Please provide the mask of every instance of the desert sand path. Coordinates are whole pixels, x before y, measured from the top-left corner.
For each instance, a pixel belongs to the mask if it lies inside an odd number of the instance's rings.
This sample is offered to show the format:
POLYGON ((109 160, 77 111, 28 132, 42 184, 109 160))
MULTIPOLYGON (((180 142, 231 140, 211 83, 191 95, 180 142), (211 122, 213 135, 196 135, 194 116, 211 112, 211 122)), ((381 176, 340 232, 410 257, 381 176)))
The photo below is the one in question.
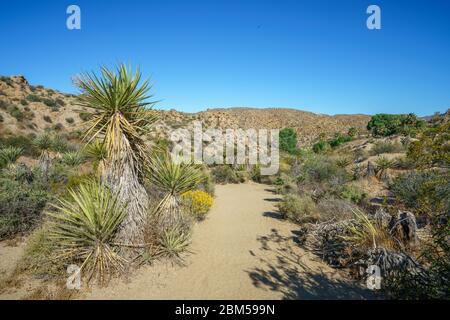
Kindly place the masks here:
POLYGON ((371 296, 368 291, 360 288, 343 278, 340 274, 297 246, 293 237, 297 226, 279 219, 275 209, 278 198, 264 185, 250 183, 246 184, 217 186, 215 204, 205 221, 195 226, 191 248, 192 253, 186 259, 185 266, 174 266, 162 263, 141 269, 127 281, 118 281, 105 288, 93 288, 85 298, 92 299, 337 299, 341 298, 358 299, 371 296))

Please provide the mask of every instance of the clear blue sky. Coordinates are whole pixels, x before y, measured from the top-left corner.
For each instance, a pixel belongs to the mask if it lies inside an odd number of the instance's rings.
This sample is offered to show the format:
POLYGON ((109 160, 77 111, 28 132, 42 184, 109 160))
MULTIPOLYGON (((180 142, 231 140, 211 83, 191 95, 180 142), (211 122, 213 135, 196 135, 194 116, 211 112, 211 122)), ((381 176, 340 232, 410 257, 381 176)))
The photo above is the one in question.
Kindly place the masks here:
POLYGON ((275 1, 194 0, 172 1, 59 0, 55 1, 0 1, 0 75, 24 74, 32 84, 40 84, 67 92, 76 92, 69 79, 78 72, 96 69, 102 64, 112 66, 117 62, 125 62, 141 66, 144 76, 153 78, 156 99, 162 99, 159 108, 175 108, 186 112, 203 110, 209 107, 243 106, 266 107, 290 107, 321 113, 401 113, 414 112, 422 116, 445 110, 450 106, 450 1, 354 0, 330 1, 317 0, 275 1), (366 8, 371 4, 380 5, 382 12, 382 30, 372 32, 366 28, 366 8), (72 32, 66 28, 66 7, 71 4, 79 5, 82 12, 82 30, 72 32))

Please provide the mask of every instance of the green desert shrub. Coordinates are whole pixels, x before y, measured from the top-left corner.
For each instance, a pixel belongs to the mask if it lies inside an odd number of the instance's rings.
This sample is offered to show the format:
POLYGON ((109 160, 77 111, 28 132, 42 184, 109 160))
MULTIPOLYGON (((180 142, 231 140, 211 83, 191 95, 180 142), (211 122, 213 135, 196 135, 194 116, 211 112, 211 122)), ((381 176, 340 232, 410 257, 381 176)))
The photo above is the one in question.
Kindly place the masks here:
POLYGON ((42 98, 42 101, 46 106, 51 107, 57 107, 57 105, 55 101, 55 100, 48 98, 42 98))
POLYGON ((19 233, 25 233, 35 226, 41 220, 41 214, 49 198, 46 192, 40 188, 35 188, 31 186, 28 186, 16 181, 5 178, 0 178, 0 208, 0 239, 11 237, 19 233))
POLYGON ((283 217, 297 223, 302 223, 315 222, 319 220, 319 215, 316 208, 314 201, 310 197, 306 195, 300 196, 292 194, 289 194, 284 196, 282 200, 278 205, 279 211, 283 217))
POLYGON ((279 144, 280 150, 286 152, 290 154, 295 154, 297 151, 297 135, 294 129, 290 128, 285 128, 279 131, 279 144))
POLYGON ((328 141, 328 144, 333 148, 335 148, 343 144, 352 140, 352 137, 348 135, 344 135, 340 133, 337 133, 334 138, 328 141))
POLYGON ((330 179, 339 175, 345 175, 345 170, 337 166, 335 162, 328 158, 324 156, 319 155, 308 158, 303 164, 302 169, 302 174, 304 177, 306 182, 326 182, 330 180, 330 179))
POLYGON ((55 101, 55 102, 57 105, 63 107, 61 106, 65 106, 65 104, 64 100, 63 100, 59 98, 58 97, 55 101))
POLYGON ((16 106, 14 105, 9 105, 7 108, 7 112, 19 122, 23 121, 25 117, 24 113, 16 106))
POLYGON ((203 169, 202 167, 202 172, 203 178, 201 183, 197 186, 199 189, 204 191, 213 196, 214 196, 215 192, 215 184, 213 175, 212 175, 210 170, 206 167, 204 167, 203 169))
POLYGON ((0 114, 0 123, 4 122, 4 119, 2 114, 0 114))
POLYGON ((33 94, 29 94, 26 98, 28 101, 33 102, 41 102, 41 98, 38 96, 33 94))
POLYGON ((92 173, 87 173, 79 174, 78 172, 74 172, 73 174, 68 175, 67 179, 67 183, 65 185, 66 190, 76 189, 77 188, 81 185, 89 182, 96 179, 96 175, 92 173))
POLYGON ((240 180, 236 172, 231 166, 227 165, 219 165, 212 168, 212 173, 215 182, 220 184, 233 183, 238 183, 241 181, 240 180))
POLYGON ((66 272, 67 262, 59 257, 55 257, 56 245, 54 242, 49 239, 49 232, 48 225, 44 223, 44 225, 38 228, 28 237, 22 258, 19 261, 17 266, 19 271, 22 272, 44 277, 61 275, 66 272))
POLYGON ((450 190, 450 181, 448 172, 446 173, 434 170, 432 171, 413 171, 399 176, 395 178, 389 187, 394 196, 408 207, 420 214, 433 215, 447 207, 450 202, 448 194, 448 190, 450 190))
MULTIPOLYGON (((250 179, 255 182, 261 182, 261 169, 259 165, 257 164, 255 165, 253 165, 249 173, 250 179)), ((240 181, 243 182, 245 181, 240 181)))
POLYGON ((80 119, 84 121, 87 121, 91 119, 91 114, 87 112, 80 112, 79 115, 80 119))
POLYGON ((417 141, 412 141, 408 147, 407 157, 413 161, 417 167, 422 169, 437 168, 441 168, 446 169, 450 168, 450 121, 444 121, 435 123, 422 133, 417 141))
POLYGON ((53 150, 57 152, 62 153, 72 150, 73 150, 73 146, 72 146, 64 135, 60 134, 54 134, 51 139, 51 143, 52 149, 53 150))
POLYGON ((72 261, 80 266, 83 274, 87 276, 88 281, 95 278, 101 283, 117 272, 123 272, 126 260, 118 254, 117 247, 113 245, 114 239, 120 225, 128 213, 118 199, 117 194, 112 194, 108 188, 95 181, 81 185, 75 190, 70 190, 68 199, 61 199, 56 203, 51 205, 55 210, 47 212, 49 219, 49 239, 55 243, 57 256, 72 261))
POLYGON ((76 129, 68 133, 68 139, 72 140, 73 139, 83 139, 81 138, 85 135, 84 134, 80 129, 76 129))
POLYGON ((52 123, 53 122, 50 116, 46 115, 44 116, 43 117, 44 121, 46 121, 48 123, 52 123))
POLYGON ((348 185, 344 185, 343 191, 341 193, 341 197, 345 199, 349 200, 356 204, 361 204, 367 197, 367 193, 362 190, 355 185, 351 184, 346 184, 348 185))
POLYGON ((273 184, 274 185, 276 186, 276 192, 279 194, 283 194, 296 193, 298 190, 297 184, 294 178, 284 173, 281 173, 275 180, 273 184))
POLYGON ((425 121, 418 119, 416 115, 412 114, 405 115, 387 114, 377 114, 372 117, 367 126, 367 129, 372 132, 373 136, 388 136, 396 134, 401 134, 413 136, 425 127, 425 121))
POLYGON ((401 143, 397 143, 387 142, 379 141, 381 142, 376 142, 370 151, 371 156, 372 155, 378 155, 386 153, 397 153, 404 152, 405 150, 401 143))
POLYGON ((319 141, 313 145, 313 151, 316 153, 322 153, 328 151, 330 148, 330 146, 328 142, 324 140, 321 140, 319 141))
POLYGON ((65 119, 67 123, 72 124, 74 123, 74 119, 71 117, 69 117, 65 119))
POLYGON ((347 133, 347 135, 351 137, 352 138, 356 137, 359 133, 359 132, 358 128, 354 127, 350 127, 347 133))
POLYGON ((20 105, 27 106, 28 105, 28 101, 24 99, 21 99, 20 103, 22 104, 20 105))
POLYGON ((31 156, 34 157, 39 155, 39 152, 36 147, 35 147, 31 138, 27 136, 18 135, 14 135, 12 136, 0 137, 0 148, 7 147, 14 147, 23 149, 23 154, 27 156, 31 156))
POLYGON ((411 159, 405 156, 401 157, 396 158, 395 168, 400 169, 407 170, 411 170, 416 168, 416 166, 415 162, 411 159))

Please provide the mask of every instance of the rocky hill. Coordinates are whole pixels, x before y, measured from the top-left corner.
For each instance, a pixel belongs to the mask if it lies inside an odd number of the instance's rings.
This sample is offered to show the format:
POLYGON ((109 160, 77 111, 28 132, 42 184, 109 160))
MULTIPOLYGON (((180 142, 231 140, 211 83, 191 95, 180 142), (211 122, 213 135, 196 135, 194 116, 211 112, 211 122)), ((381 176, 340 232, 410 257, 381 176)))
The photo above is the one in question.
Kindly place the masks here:
MULTIPOLYGON (((370 117, 365 115, 338 115, 332 116, 312 113, 293 109, 277 108, 262 109, 250 108, 229 108, 225 109, 210 109, 197 113, 185 113, 174 110, 167 111, 157 110, 160 117, 151 136, 156 137, 165 137, 170 129, 185 127, 189 128, 193 120, 202 121, 204 127, 256 129, 263 128, 271 129, 276 128, 292 127, 297 131, 300 143, 308 143, 317 138, 320 133, 331 135, 337 132, 345 132, 351 127, 356 127, 363 131, 370 117)), ((67 133, 76 132, 83 133, 83 124, 86 120, 85 111, 76 104, 77 99, 76 95, 63 93, 53 89, 30 85, 23 76, 12 76, 10 77, 0 77, 0 134, 35 134, 46 129, 50 129, 67 133)))

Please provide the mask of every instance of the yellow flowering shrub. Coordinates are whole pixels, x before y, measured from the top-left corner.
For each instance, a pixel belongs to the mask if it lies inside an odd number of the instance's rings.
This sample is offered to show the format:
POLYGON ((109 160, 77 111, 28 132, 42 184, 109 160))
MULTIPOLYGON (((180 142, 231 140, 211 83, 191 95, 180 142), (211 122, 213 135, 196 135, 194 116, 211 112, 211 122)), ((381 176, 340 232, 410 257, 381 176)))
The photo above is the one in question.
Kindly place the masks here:
POLYGON ((203 218, 210 209, 213 203, 213 197, 208 193, 202 190, 196 189, 198 190, 189 191, 185 193, 181 196, 183 203, 192 214, 198 218, 203 218))

